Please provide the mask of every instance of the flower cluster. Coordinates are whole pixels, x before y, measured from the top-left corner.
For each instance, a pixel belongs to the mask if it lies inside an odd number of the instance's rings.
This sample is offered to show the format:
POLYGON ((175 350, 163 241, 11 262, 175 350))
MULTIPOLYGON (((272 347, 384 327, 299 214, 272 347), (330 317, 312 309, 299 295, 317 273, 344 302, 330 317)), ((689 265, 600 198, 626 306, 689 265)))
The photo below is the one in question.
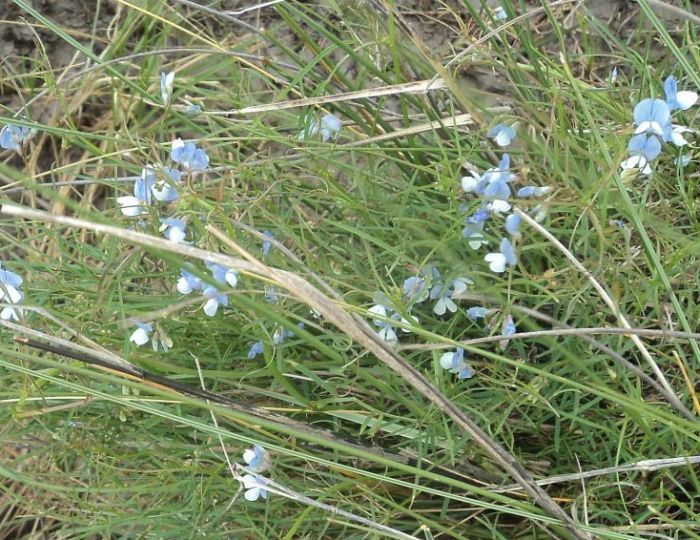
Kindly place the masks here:
POLYGON ((20 304, 24 298, 24 294, 21 290, 23 280, 21 276, 9 270, 2 268, 2 262, 0 262, 0 301, 10 305, 4 308, 0 312, 0 318, 4 320, 11 320, 20 321, 16 310, 12 305, 20 304))
MULTIPOLYGON (((642 174, 649 175, 652 171, 651 163, 662 153, 662 142, 669 142, 680 148, 688 144, 683 134, 694 131, 689 128, 672 123, 672 113, 676 111, 686 111, 698 101, 698 93, 689 91, 678 91, 676 78, 671 75, 664 82, 665 100, 648 98, 642 100, 636 105, 633 113, 635 128, 634 134, 628 144, 629 157, 620 164, 622 171, 629 169, 639 169, 642 174)), ((680 163, 687 163, 686 159, 681 159, 680 163)))
MULTIPOLYGON (((461 179, 461 186, 464 192, 480 196, 483 204, 474 212, 465 218, 465 226, 462 233, 471 248, 475 250, 489 243, 484 234, 485 225, 491 218, 505 214, 511 211, 512 184, 517 176, 510 171, 510 156, 504 153, 498 166, 487 170, 482 174, 473 171, 461 179)), ((517 256, 511 241, 520 237, 519 228, 521 218, 515 213, 509 213, 504 220, 504 227, 511 239, 504 237, 499 241, 499 251, 486 254, 484 258, 492 272, 501 273, 517 263, 517 256)), ((543 196, 551 191, 550 186, 525 186, 517 190, 516 197, 523 199, 543 196)), ((498 144, 511 142, 516 133, 513 128, 500 124, 490 132, 498 144)), ((542 208, 539 204, 533 211, 540 214, 542 208)))
MULTIPOLYGON (((170 203, 176 201, 179 197, 178 187, 182 184, 183 171, 173 167, 147 165, 142 171, 140 176, 134 184, 132 196, 124 196, 116 198, 123 214, 130 217, 134 217, 146 214, 154 199, 160 202, 170 203)), ((204 171, 208 167, 209 159, 205 151, 199 148, 192 142, 183 142, 179 137, 172 142, 170 156, 175 165, 180 165, 185 172, 193 175, 198 172, 204 171)))
POLYGON ((266 499, 268 494, 264 478, 258 474, 267 471, 271 466, 271 462, 269 454, 265 449, 257 445, 252 448, 246 449, 243 454, 243 459, 246 464, 246 469, 257 474, 247 474, 241 477, 240 480, 245 490, 244 496, 246 500, 253 502, 261 498, 266 499))

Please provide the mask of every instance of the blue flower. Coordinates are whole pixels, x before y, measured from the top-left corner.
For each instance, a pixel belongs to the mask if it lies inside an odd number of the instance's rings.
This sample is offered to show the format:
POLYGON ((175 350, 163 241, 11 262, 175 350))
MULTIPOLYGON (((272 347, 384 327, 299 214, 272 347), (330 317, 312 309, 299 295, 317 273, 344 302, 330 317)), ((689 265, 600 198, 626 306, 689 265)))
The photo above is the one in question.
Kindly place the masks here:
MULTIPOLYGON (((390 344, 397 344, 398 338, 395 329, 397 325, 390 321, 400 321, 405 324, 410 324, 410 322, 392 309, 380 304, 376 304, 367 311, 373 315, 381 318, 373 320, 374 325, 381 329, 377 333, 380 338, 390 344)), ((410 332, 410 329, 402 328, 402 332, 410 332)), ((416 318, 412 317, 414 323, 418 322, 416 318)))
POLYGON ((249 350, 247 356, 248 359, 253 359, 260 354, 264 353, 264 346, 262 342, 258 341, 253 344, 249 350))
POLYGON ((465 219, 465 223, 470 224, 484 224, 489 218, 491 214, 487 208, 482 207, 473 214, 465 219))
POLYGON ((275 304, 278 300, 277 291, 275 287, 270 287, 266 289, 265 296, 267 302, 271 304, 275 304))
POLYGON ((308 137, 313 137, 320 132, 323 141, 326 142, 332 138, 336 137, 342 127, 342 124, 336 116, 332 114, 325 114, 321 119, 320 123, 316 118, 313 118, 307 128, 301 131, 298 139, 303 140, 308 137))
POLYGON ((433 308, 433 312, 437 315, 443 315, 448 311, 454 313, 457 309, 457 305, 452 299, 465 292, 473 283, 470 279, 463 277, 459 277, 446 284, 440 281, 433 284, 430 293, 430 298, 437 300, 433 308))
POLYGON ((482 176, 472 171, 469 176, 466 176, 461 179, 461 184, 464 191, 468 193, 474 192, 478 195, 483 195, 490 199, 507 199, 511 196, 511 191, 508 183, 514 180, 515 176, 509 171, 510 163, 510 159, 508 154, 504 154, 498 166, 498 167, 488 169, 482 176))
POLYGON ((670 123, 670 109, 668 104, 664 100, 647 98, 639 102, 634 109, 634 122, 637 127, 634 134, 650 133, 663 136, 665 126, 670 123))
POLYGON ((156 177, 154 167, 146 166, 141 173, 141 177, 135 181, 133 192, 135 198, 146 205, 150 205, 152 202, 152 189, 156 182, 156 177))
POLYGON ((502 238, 500 245, 500 251, 497 253, 490 253, 485 256, 484 260, 489 263, 489 267, 491 271, 498 273, 504 272, 507 267, 511 267, 515 265, 517 261, 517 258, 511 243, 507 238, 502 238))
POLYGON ((178 279, 176 287, 178 291, 182 294, 188 294, 195 290, 200 290, 204 288, 202 281, 195 275, 184 269, 181 269, 181 277, 178 279))
POLYGON ((688 91, 677 92, 677 81, 675 77, 671 75, 665 80, 664 87, 666 98, 666 103, 671 110, 686 110, 695 104, 698 99, 698 95, 696 92, 688 91))
POLYGON ((643 174, 651 174, 651 169, 650 162, 657 158, 661 152, 661 144, 656 136, 648 136, 644 134, 640 134, 632 137, 628 145, 628 150, 631 157, 623 161, 620 165, 623 170, 635 168, 639 168, 643 174))
POLYGON ((168 240, 178 243, 184 242, 185 236, 185 229, 186 225, 183 220, 176 218, 166 218, 160 220, 162 224, 160 230, 168 240))
POLYGON ((473 321, 486 317, 491 311, 487 308, 479 306, 475 306, 477 307, 472 307, 467 310, 466 314, 469 319, 473 321))
POLYGON ((508 20, 508 16, 506 11, 505 10, 502 6, 496 6, 493 10, 493 14, 496 20, 500 21, 504 21, 508 20))
POLYGON ((22 277, 15 273, 9 270, 2 268, 2 263, 0 260, 0 283, 2 286, 0 289, 0 298, 2 298, 3 291, 1 289, 4 288, 11 287, 15 289, 19 289, 22 285, 23 281, 22 277))
POLYGON ((137 326, 136 330, 130 335, 129 341, 135 343, 137 346, 141 346, 147 343, 150 339, 150 334, 153 330, 153 327, 151 323, 142 323, 136 320, 131 321, 137 326))
POLYGON ((552 190, 552 186, 544 186, 540 187, 536 186, 526 186, 519 189, 516 194, 517 197, 522 198, 540 197, 546 194, 552 190))
MULTIPOLYGON (((24 294, 20 289, 23 283, 23 279, 17 274, 9 270, 3 269, 0 261, 0 301, 9 304, 20 304, 24 299, 24 294)), ((0 318, 4 320, 12 320, 19 321, 19 317, 15 308, 11 306, 6 306, 0 312, 0 318)))
POLYGON ((502 335, 507 337, 512 335, 516 333, 516 326, 512 317, 509 313, 505 318, 502 325, 502 335))
POLYGON ((262 251, 263 255, 268 255, 272 247, 272 243, 269 240, 274 238, 272 233, 269 231, 263 231, 263 234, 262 232, 264 238, 262 244, 262 251))
POLYGON ((252 503, 260 498, 266 499, 268 494, 267 490, 265 488, 265 480, 262 478, 247 474, 242 477, 241 480, 245 489, 244 498, 252 503))
POLYGON ((198 148, 194 142, 183 142, 179 137, 172 142, 170 156, 173 161, 181 165, 186 169, 194 172, 199 171, 203 171, 207 169, 209 162, 209 157, 203 149, 198 148))
POLYGON ((226 295, 221 293, 214 287, 208 286, 203 291, 203 296, 206 300, 203 309, 207 316, 212 317, 216 315, 219 305, 226 306, 228 305, 228 299, 226 295))
POLYGON ((502 199, 498 198, 490 201, 486 204, 485 208, 491 212, 501 214, 499 213, 504 213, 510 211, 512 207, 510 203, 502 199))
POLYGON ((505 224, 505 229, 508 234, 512 236, 520 236, 519 229, 520 224, 521 220, 520 216, 516 214, 511 214, 506 217, 505 224))
POLYGON ((168 167, 163 167, 158 170, 165 178, 158 180, 155 184, 151 186, 151 191, 156 200, 163 202, 171 202, 177 200, 179 196, 176 186, 181 181, 182 173, 176 169, 168 167))
POLYGON ((246 449, 243 453, 243 459, 246 464, 248 469, 253 472, 260 473, 268 469, 271 465, 269 453, 265 449, 258 445, 254 445, 252 449, 246 449))
POLYGON ((516 130, 514 126, 509 126, 505 124, 499 123, 493 128, 488 132, 488 136, 494 139, 494 140, 498 146, 503 147, 510 145, 512 141, 516 136, 516 130))
POLYGON ((189 115, 193 115, 197 114, 201 112, 201 108, 199 105, 190 103, 184 110, 184 113, 189 115))
POLYGON ((684 154, 686 155, 681 155, 676 158, 675 163, 677 166, 681 167, 685 167, 689 165, 691 161, 691 159, 690 155, 684 154))
POLYGON ((129 217, 133 217, 141 215, 147 212, 146 207, 152 203, 152 189, 156 182, 156 177, 153 167, 147 166, 142 169, 141 176, 135 182, 133 189, 134 196, 123 196, 117 198, 117 202, 120 204, 122 213, 129 217))
POLYGON ((170 101, 172 97, 175 73, 172 71, 168 73, 163 72, 161 73, 160 86, 161 96, 163 103, 167 105, 170 101))
POLYGON ((342 123, 340 121, 335 115, 331 114, 325 114, 321 119, 321 128, 320 130, 323 142, 326 142, 330 139, 336 137, 342 127, 342 123))
POLYGON ((675 146, 680 147, 687 145, 688 141, 683 137, 683 133, 691 133, 695 131, 693 129, 684 126, 669 124, 667 124, 664 129, 663 138, 664 142, 672 142, 675 146))
POLYGON ((615 84, 618 78, 618 70, 617 66, 614 66, 608 78, 608 83, 611 85, 615 84))
POLYGON ((419 276, 413 276, 406 279, 403 284, 402 288, 404 301, 412 303, 421 303, 427 299, 429 295, 430 289, 425 279, 419 276))
MULTIPOLYGON (((273 334, 271 342, 275 345, 279 345, 283 343, 286 339, 295 335, 295 331, 280 326, 273 334)), ((305 327, 304 323, 298 323, 297 327, 301 329, 305 327)))
POLYGON ((29 138, 31 134, 31 129, 29 128, 18 126, 11 124, 6 124, 0 131, 0 147, 20 153, 23 145, 29 138))
POLYGON ((468 244, 471 248, 475 250, 479 249, 483 245, 489 244, 483 233, 484 225, 485 224, 481 223, 479 224, 468 224, 463 228, 462 232, 462 236, 468 240, 468 244))
POLYGON ((205 264, 212 273, 213 278, 220 283, 226 283, 233 288, 237 286, 238 278, 238 273, 234 270, 209 261, 205 261, 205 264))
MULTIPOLYGON (((502 335, 506 338, 516 333, 516 326, 512 317, 509 313, 504 319, 502 326, 502 335)), ((507 347, 509 341, 508 339, 504 339, 499 342, 500 347, 504 349, 507 347)))
POLYGON ((474 374, 473 370, 467 365, 464 359, 464 351, 461 347, 452 352, 448 352, 442 355, 440 359, 440 364, 443 369, 447 369, 452 373, 458 374, 458 379, 466 379, 471 378, 474 374))

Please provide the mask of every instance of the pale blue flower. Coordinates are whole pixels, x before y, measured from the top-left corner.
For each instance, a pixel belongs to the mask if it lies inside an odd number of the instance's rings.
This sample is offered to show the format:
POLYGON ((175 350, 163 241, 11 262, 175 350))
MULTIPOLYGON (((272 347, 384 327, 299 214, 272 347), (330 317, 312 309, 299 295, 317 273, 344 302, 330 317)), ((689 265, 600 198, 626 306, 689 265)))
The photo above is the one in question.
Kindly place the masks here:
POLYGON ((473 321, 486 317, 491 311, 487 308, 479 306, 471 307, 471 308, 467 309, 466 314, 469 319, 473 321))
POLYGON ((677 92, 677 79, 672 75, 665 80, 664 87, 666 98, 666 103, 671 110, 686 110, 695 104, 698 99, 698 95, 696 92, 688 91, 677 92))
POLYGON ((504 213, 510 211, 512 207, 510 203, 503 199, 497 198, 488 202, 485 206, 486 209, 495 214, 499 214, 504 213))
POLYGON ((640 134, 632 137, 628 145, 628 150, 631 157, 623 161, 620 165, 623 170, 635 168, 640 169, 642 173, 647 175, 651 173, 651 167, 649 163, 658 157, 661 152, 661 144, 657 137, 653 136, 648 136, 644 134, 640 134))
POLYGON ((177 163, 182 165, 186 169, 194 172, 199 171, 203 171, 207 169, 209 162, 209 157, 203 149, 198 148, 194 142, 183 142, 179 137, 172 142, 170 155, 172 160, 177 163))
POLYGON ((336 116, 332 114, 325 114, 321 119, 321 128, 320 130, 323 142, 326 142, 332 138, 336 138, 340 130, 341 130, 342 124, 336 116))
POLYGON ((271 465, 269 453, 259 445, 256 445, 249 449, 246 449, 243 453, 243 459, 247 466, 247 469, 256 473, 261 473, 268 469, 271 465))
POLYGON ((647 98, 639 102, 634 109, 634 122, 636 126, 635 134, 650 133, 663 136, 665 126, 670 123, 670 109, 668 104, 664 100, 647 98))
POLYGON ((685 167, 689 165, 691 161, 691 159, 690 155, 686 154, 685 155, 681 155, 676 158, 675 163, 677 166, 681 167, 685 167))
POLYGON ((188 294, 195 290, 200 290, 204 288, 204 285, 200 278, 185 269, 181 269, 181 277, 178 279, 176 287, 178 291, 182 294, 188 294))
POLYGON ((484 260, 489 263, 489 267, 491 271, 498 273, 504 272, 507 267, 511 267, 515 265, 517 261, 516 255, 511 243, 507 238, 502 238, 500 245, 500 251, 497 253, 490 253, 485 256, 484 260))
POLYGON ((267 302, 271 304, 273 304, 277 303, 278 299, 277 290, 275 287, 270 287, 266 289, 265 296, 267 302))
POLYGON ((498 146, 503 147, 510 145, 512 141, 516 136, 516 130, 514 126, 510 126, 502 123, 499 123, 493 128, 488 132, 488 136, 494 140, 498 146))
POLYGON ((502 325, 502 335, 507 337, 512 335, 516 333, 516 326, 514 322, 513 318, 509 313, 505 318, 502 325))
POLYGON ((216 316, 219 306, 228 306, 228 299, 226 295, 219 292, 215 287, 207 286, 203 291, 203 296, 206 300, 203 309, 206 315, 210 317, 216 316))
POLYGON ((499 21, 504 21, 508 20, 508 15, 504 8, 501 6, 496 6, 493 10, 493 14, 495 19, 499 21))
POLYGON ((529 213, 537 223, 541 223, 546 218, 549 208, 547 204, 537 204, 529 213))
POLYGON ((136 320, 131 320, 137 328, 130 336, 129 341, 139 346, 146 344, 150 339, 150 334, 153 330, 153 325, 150 323, 142 323, 136 320))
POLYGON ((511 214, 506 217, 505 224, 505 229, 508 234, 512 236, 520 236, 519 227, 521 223, 521 217, 516 214, 511 214))
POLYGON ((667 124, 664 129, 663 138, 664 142, 672 142, 675 146, 680 147, 687 145, 688 141, 684 138, 683 133, 692 133, 695 131, 693 129, 683 126, 671 124, 667 124))
POLYGON ((162 224, 159 231, 163 232, 165 237, 172 242, 180 243, 184 242, 185 236, 185 229, 186 225, 183 220, 176 218, 166 218, 160 220, 162 224))
POLYGON ((448 310, 452 313, 456 312, 457 306, 453 299, 464 293, 473 282, 469 279, 464 277, 459 277, 446 284, 440 281, 434 283, 429 294, 431 299, 437 300, 433 308, 433 312, 439 316, 444 315, 448 310))
POLYGON ((195 104, 189 104, 184 110, 185 115, 186 114, 193 115, 200 113, 202 109, 199 105, 195 104))
POLYGON ((151 190, 156 200, 163 202, 171 202, 177 200, 179 196, 176 186, 181 181, 182 173, 176 169, 168 167, 161 167, 159 171, 163 178, 159 180, 151 186, 151 190))
POLYGON ((262 478, 247 474, 242 477, 241 480, 245 489, 244 498, 252 503, 260 498, 266 499, 268 494, 267 490, 265 488, 265 483, 263 478, 262 478))
POLYGON ((464 191, 468 193, 474 192, 478 195, 483 195, 491 199, 507 199, 511 196, 511 191, 508 183, 513 181, 516 176, 509 171, 510 163, 510 159, 508 154, 504 154, 498 166, 489 169, 481 175, 474 172, 470 172, 470 176, 466 176, 461 179, 461 184, 464 191))
MULTIPOLYGON (((370 314, 381 318, 373 319, 373 324, 381 329, 377 333, 380 338, 390 344, 395 344, 399 341, 395 329, 397 325, 391 321, 400 321, 405 324, 418 323, 417 318, 411 317, 414 321, 409 321, 390 308, 380 304, 376 304, 368 310, 370 314), (381 319, 386 318, 390 320, 381 319)), ((404 328, 400 328, 404 332, 410 332, 410 329, 404 328)))
POLYGON ((421 303, 427 299, 429 295, 430 289, 425 279, 419 276, 413 276, 406 279, 403 284, 402 288, 404 301, 414 303, 421 303))
POLYGON ((517 197, 522 198, 540 197, 548 193, 552 190, 552 186, 544 186, 540 187, 536 186, 526 186, 519 189, 516 194, 517 197))
POLYGON ((20 153, 24 144, 31 137, 31 129, 11 124, 6 124, 0 131, 0 145, 3 149, 12 150, 20 153))
POLYGON ((262 342, 258 341, 253 344, 249 350, 247 356, 248 359, 253 359, 264 352, 264 346, 262 342))
MULTIPOLYGON (((283 343, 287 338, 293 337, 296 333, 292 330, 280 326, 273 334, 271 341, 275 345, 279 345, 283 343)), ((303 322, 297 324, 297 328, 303 329, 305 326, 303 322)))
POLYGON ((487 245, 489 243, 485 238, 483 231, 484 227, 484 223, 472 224, 469 223, 463 228, 462 233, 463 237, 467 239, 469 245, 472 249, 477 250, 483 245, 487 245))
POLYGON ((152 189, 155 184, 157 179, 155 173, 155 168, 148 166, 142 169, 140 178, 135 181, 133 192, 135 198, 146 205, 150 205, 152 202, 152 189))
POLYGON ((465 219, 465 223, 470 224, 484 224, 489 218, 491 214, 484 206, 465 219))
MULTIPOLYGON (((19 304, 23 302, 24 298, 24 294, 20 289, 23 283, 23 279, 17 274, 9 270, 3 269, 0 261, 0 301, 9 304, 19 304)), ((11 306, 6 306, 0 312, 0 318, 4 320, 12 320, 19 321, 19 316, 16 309, 11 306)))
POLYGON ((268 255, 272 247, 272 242, 269 240, 274 238, 272 233, 269 231, 263 231, 262 236, 263 234, 262 249, 262 255, 268 255))
POLYGON ((336 116, 332 114, 326 114, 322 117, 320 122, 315 118, 313 118, 307 128, 301 131, 298 139, 303 140, 308 137, 312 137, 316 135, 320 132, 323 141, 326 142, 332 138, 336 137, 342 127, 342 124, 336 116))
POLYGON ((226 283, 233 288, 237 286, 238 278, 238 273, 234 270, 209 261, 205 261, 205 264, 212 273, 213 278, 220 283, 226 283))
POLYGON ((452 352, 448 352, 443 354, 440 359, 440 364, 443 369, 447 369, 452 373, 456 373, 459 379, 467 379, 473 377, 474 373, 472 369, 467 365, 464 359, 464 351, 461 347, 452 352))
POLYGON ((2 288, 10 287, 18 289, 22 286, 23 282, 22 277, 15 273, 9 270, 2 268, 2 263, 0 260, 0 283, 3 287, 0 287, 0 298, 2 298, 2 288))
POLYGON ((161 73, 160 86, 161 96, 163 103, 167 105, 170 101, 172 97, 174 82, 175 73, 172 71, 168 73, 163 72, 161 73))
MULTIPOLYGON (((504 337, 508 337, 516 333, 516 326, 512 317, 509 313, 504 319, 501 332, 504 337)), ((499 344, 501 348, 505 349, 509 343, 508 339, 499 340, 499 344)))

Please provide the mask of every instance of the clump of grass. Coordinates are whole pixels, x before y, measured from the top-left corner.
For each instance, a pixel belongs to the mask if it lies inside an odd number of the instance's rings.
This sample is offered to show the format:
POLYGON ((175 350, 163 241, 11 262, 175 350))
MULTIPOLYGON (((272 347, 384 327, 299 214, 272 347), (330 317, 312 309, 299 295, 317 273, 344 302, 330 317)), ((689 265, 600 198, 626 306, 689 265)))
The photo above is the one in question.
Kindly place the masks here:
MULTIPOLYGON (((646 3, 623 24, 568 3, 528 7, 503 4, 510 20, 500 23, 491 11, 465 6, 422 11, 377 1, 354 5, 281 2, 247 14, 243 22, 216 4, 201 9, 189 2, 119 3, 107 39, 71 31, 22 0, 15 1, 29 21, 75 48, 83 63, 60 70, 37 47, 36 57, 7 66, 1 89, 28 104, 20 111, 3 108, 0 122, 37 130, 18 150, 0 153, 5 223, 2 266, 22 276, 25 297, 17 321, 4 322, 0 371, 4 445, 2 531, 20 536, 38 527, 60 537, 144 536, 149 537, 341 538, 352 537, 481 538, 698 536, 697 415, 697 259, 696 164, 677 166, 670 145, 654 165, 652 176, 621 174, 635 103, 648 96, 662 96, 662 80, 672 73, 687 87, 700 86, 697 75, 695 28, 686 21, 668 22, 646 3), (475 251, 463 236, 464 221, 483 201, 461 189, 461 177, 495 168, 507 150, 515 186, 552 186, 544 198, 518 202, 517 263, 495 274, 483 258, 501 242, 503 217, 493 217, 482 233, 489 245, 475 251), (124 217, 119 204, 147 165, 182 166, 184 174, 176 202, 154 202, 138 217, 124 217), (244 449, 258 444, 270 454, 268 498, 246 502, 241 490, 244 449), (447 288, 457 278, 469 278, 467 290, 453 284, 455 311, 435 314, 439 293, 419 301, 402 287, 412 276, 447 288), (194 173, 172 159, 171 142, 178 137, 195 143, 210 157, 206 171, 194 173), (187 246, 162 240, 160 219, 175 216, 185 221, 187 246), (462 346, 471 378, 455 377, 441 356, 462 346), (486 135, 498 123, 517 126, 516 140, 504 150, 486 135), (213 317, 203 314, 207 286, 226 296, 213 317), (130 341, 136 322, 147 325, 157 350, 130 341), (238 278, 217 281, 200 259, 233 268, 238 278), (191 269, 195 291, 185 296, 175 288, 183 267, 191 269), (436 27, 455 39, 454 49, 429 46, 436 27), (169 103, 161 99, 161 73, 176 73, 169 103), (389 324, 399 343, 387 345, 376 333, 389 324), (485 307, 484 318, 470 317, 472 307, 485 307), (528 216, 547 214, 539 224, 528 216)), ((697 111, 688 109, 681 120, 693 128, 697 111)))

